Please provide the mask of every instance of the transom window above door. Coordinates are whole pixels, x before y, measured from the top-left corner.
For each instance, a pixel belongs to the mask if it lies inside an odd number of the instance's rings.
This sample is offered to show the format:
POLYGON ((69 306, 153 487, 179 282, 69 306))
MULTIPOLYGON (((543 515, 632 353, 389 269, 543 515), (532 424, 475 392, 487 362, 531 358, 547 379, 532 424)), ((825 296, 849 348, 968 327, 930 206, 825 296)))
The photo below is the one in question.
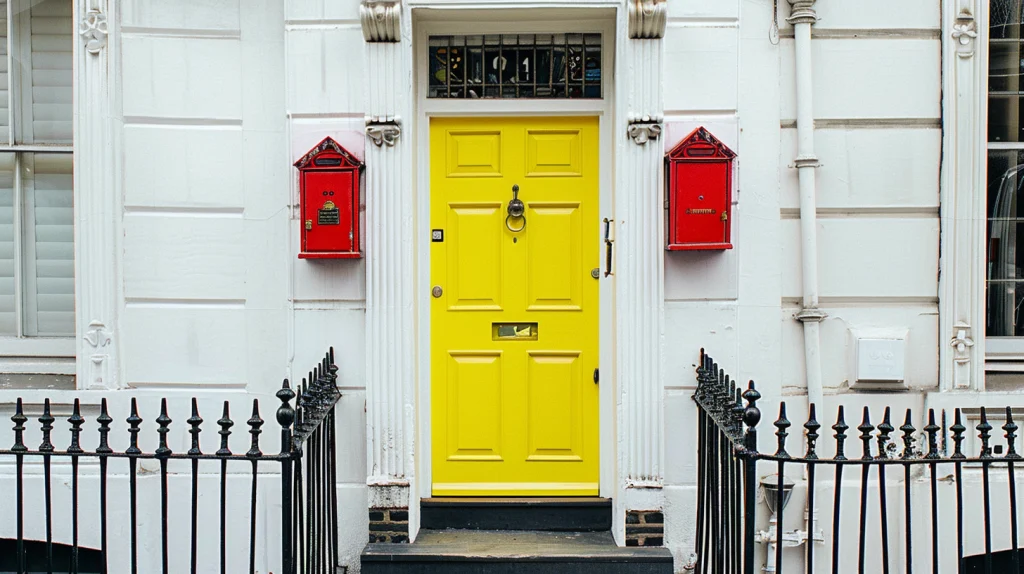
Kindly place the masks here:
POLYGON ((485 99, 601 99, 602 61, 601 34, 595 33, 560 34, 437 35, 428 37, 428 98, 485 99))

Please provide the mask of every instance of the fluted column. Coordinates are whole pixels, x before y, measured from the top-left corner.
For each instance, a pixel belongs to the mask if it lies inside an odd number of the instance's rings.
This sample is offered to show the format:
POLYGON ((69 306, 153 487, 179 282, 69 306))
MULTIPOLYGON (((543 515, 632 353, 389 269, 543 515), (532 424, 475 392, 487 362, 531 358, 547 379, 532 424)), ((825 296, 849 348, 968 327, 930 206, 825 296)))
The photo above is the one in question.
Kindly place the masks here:
POLYGON ((121 219, 120 187, 116 176, 119 125, 115 123, 121 112, 117 105, 118 99, 113 83, 117 75, 118 40, 116 30, 118 3, 112 0, 78 0, 75 5, 76 30, 79 35, 75 47, 76 88, 74 138, 74 172, 77 371, 78 387, 84 389, 111 389, 119 387, 119 342, 117 331, 117 317, 120 301, 118 260, 121 219))
POLYGON ((986 234, 987 201, 985 180, 986 144, 983 120, 983 108, 987 92, 987 74, 977 53, 987 50, 985 43, 978 41, 978 10, 984 8, 975 0, 945 0, 943 10, 943 80, 944 154, 940 202, 942 235, 940 289, 940 381, 943 389, 965 389, 980 390, 984 388, 984 358, 986 234))
POLYGON ((619 19, 616 70, 616 109, 614 130, 616 183, 614 201, 614 267, 618 422, 619 512, 658 510, 662 504, 661 490, 663 479, 663 364, 662 360, 664 259, 662 170, 663 146, 660 138, 663 109, 662 88, 662 39, 665 27, 665 3, 657 1, 630 2, 619 19))
POLYGON ((413 263, 413 141, 402 131, 404 122, 412 117, 412 52, 409 22, 399 2, 364 2, 361 8, 368 70, 366 173, 366 271, 367 275, 366 320, 367 467, 371 508, 408 508, 409 482, 413 471, 414 404, 414 350, 413 263))

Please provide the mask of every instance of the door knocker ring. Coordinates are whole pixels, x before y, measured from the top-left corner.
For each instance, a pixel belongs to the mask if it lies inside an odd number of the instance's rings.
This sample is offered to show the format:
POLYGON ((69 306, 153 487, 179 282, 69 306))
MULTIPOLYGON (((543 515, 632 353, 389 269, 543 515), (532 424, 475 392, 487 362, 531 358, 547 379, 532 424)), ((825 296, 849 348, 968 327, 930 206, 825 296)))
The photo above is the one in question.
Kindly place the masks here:
POLYGON ((509 202, 507 209, 508 214, 505 220, 506 228, 513 233, 517 233, 522 231, 526 228, 525 205, 518 197, 519 187, 517 184, 512 186, 513 198, 509 202), (513 228, 510 222, 513 218, 522 219, 522 224, 517 228, 513 228))

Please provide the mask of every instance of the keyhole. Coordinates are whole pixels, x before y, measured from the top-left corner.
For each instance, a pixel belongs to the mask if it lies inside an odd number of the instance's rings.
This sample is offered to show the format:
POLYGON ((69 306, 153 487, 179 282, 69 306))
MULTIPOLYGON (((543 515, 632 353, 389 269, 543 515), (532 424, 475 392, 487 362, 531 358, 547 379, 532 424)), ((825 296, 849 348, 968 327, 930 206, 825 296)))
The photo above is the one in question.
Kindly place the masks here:
POLYGON ((513 243, 517 243, 517 237, 513 237, 513 243))

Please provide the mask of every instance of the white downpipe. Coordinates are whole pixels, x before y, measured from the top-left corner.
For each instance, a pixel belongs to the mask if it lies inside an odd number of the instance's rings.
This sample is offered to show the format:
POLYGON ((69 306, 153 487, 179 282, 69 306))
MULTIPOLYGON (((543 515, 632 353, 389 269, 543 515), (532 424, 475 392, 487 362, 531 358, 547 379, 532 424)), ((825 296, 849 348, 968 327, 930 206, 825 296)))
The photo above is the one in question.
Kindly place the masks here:
POLYGON ((803 323, 805 364, 808 400, 822 408, 823 392, 821 365, 819 323, 826 315, 819 309, 818 270, 815 170, 819 165, 814 146, 813 88, 812 73, 811 28, 817 17, 813 9, 814 0, 789 0, 793 7, 789 22, 794 25, 795 47, 796 102, 798 154, 794 162, 799 178, 802 267, 803 307, 796 317, 803 323))

